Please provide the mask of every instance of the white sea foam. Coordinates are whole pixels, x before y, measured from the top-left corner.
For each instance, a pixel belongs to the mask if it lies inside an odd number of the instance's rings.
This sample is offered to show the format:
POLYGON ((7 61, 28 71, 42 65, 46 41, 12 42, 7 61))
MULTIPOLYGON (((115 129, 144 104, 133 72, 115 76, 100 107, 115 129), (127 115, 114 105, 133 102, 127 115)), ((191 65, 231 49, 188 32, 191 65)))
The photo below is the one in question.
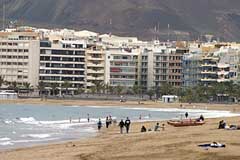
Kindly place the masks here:
POLYGON ((9 141, 5 141, 7 142, 2 142, 1 141, 0 146, 6 146, 13 145, 15 144, 9 141))
POLYGON ((8 124, 13 124, 13 121, 9 120, 4 120, 3 123, 8 124))
POLYGON ((17 120, 16 121, 20 123, 29 124, 39 124, 39 121, 36 121, 34 117, 20 117, 22 118, 17 118, 17 120))
POLYGON ((51 137, 51 135, 49 134, 26 134, 28 135, 23 135, 20 137, 24 137, 35 138, 43 139, 46 138, 51 137))
POLYGON ((11 139, 7 137, 2 137, 4 138, 0 138, 0 141, 7 141, 11 140, 11 139))

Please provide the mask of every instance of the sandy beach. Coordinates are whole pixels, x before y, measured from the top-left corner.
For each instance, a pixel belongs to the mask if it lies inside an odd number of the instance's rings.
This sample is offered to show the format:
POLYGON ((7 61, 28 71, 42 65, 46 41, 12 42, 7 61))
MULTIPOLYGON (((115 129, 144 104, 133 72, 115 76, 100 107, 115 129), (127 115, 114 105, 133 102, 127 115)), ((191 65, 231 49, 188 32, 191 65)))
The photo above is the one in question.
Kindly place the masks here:
MULTIPOLYGON (((119 126, 113 126, 108 129, 103 129, 96 137, 87 139, 56 144, 52 144, 27 148, 18 149, 9 151, 0 152, 0 160, 82 160, 141 160, 148 159, 165 160, 183 160, 187 159, 194 160, 240 160, 240 144, 239 140, 240 130, 221 130, 217 129, 218 123, 222 118, 216 119, 207 119, 205 125, 201 126, 177 128, 167 125, 164 131, 140 133, 141 126, 144 125, 148 128, 153 128, 156 122, 136 123, 132 124, 130 134, 119 134, 119 126), (197 146, 198 144, 209 143, 213 142, 215 141, 226 144, 226 148, 211 148, 206 150, 197 146)), ((180 104, 167 104, 151 102, 147 101, 140 105, 136 102, 130 102, 122 103, 115 101, 73 101, 53 100, 41 101, 38 99, 30 99, 26 100, 6 101, 1 101, 1 103, 44 104, 82 105, 83 106, 91 105, 112 106, 126 106, 130 107, 134 106, 143 107, 178 107, 179 109, 180 104)), ((203 108, 219 110, 229 110, 237 112, 240 111, 240 105, 227 105, 205 104, 181 104, 186 108, 203 108)), ((240 117, 232 117, 230 118, 224 118, 228 124, 240 124, 240 117)), ((166 124, 166 122, 160 122, 160 124, 164 123, 166 124)))

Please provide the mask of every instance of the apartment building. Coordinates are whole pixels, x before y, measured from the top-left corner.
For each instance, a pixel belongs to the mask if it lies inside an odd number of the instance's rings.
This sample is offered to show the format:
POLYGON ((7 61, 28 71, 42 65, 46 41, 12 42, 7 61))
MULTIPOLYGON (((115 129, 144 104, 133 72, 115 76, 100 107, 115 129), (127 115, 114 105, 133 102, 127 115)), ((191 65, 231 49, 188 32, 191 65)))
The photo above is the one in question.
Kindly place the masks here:
POLYGON ((59 90, 59 94, 66 93, 66 88, 65 84, 68 83, 68 94, 74 94, 74 92, 80 88, 82 89, 86 88, 86 55, 85 50, 87 47, 86 41, 82 40, 65 39, 63 40, 41 41, 40 53, 40 76, 39 80, 46 84, 46 89, 51 89, 53 84, 57 85, 57 89, 59 90))
POLYGON ((17 31, 16 30, 12 32, 0 32, 0 74, 4 79, 6 81, 10 83, 17 83, 17 86, 23 86, 24 83, 28 83, 35 88, 37 88, 38 84, 39 74, 39 65, 40 43, 39 36, 38 34, 33 32, 17 31))
POLYGON ((105 63, 105 83, 110 85, 113 86, 117 86, 119 85, 124 87, 127 88, 134 86, 134 84, 136 84, 138 79, 137 77, 138 70, 137 72, 139 50, 126 49, 116 48, 109 48, 106 50, 105 63))
POLYGON ((98 84, 104 83, 105 69, 105 52, 102 46, 98 45, 94 45, 87 49, 86 50, 86 68, 87 66, 86 75, 87 87, 88 89, 98 84))
POLYGON ((183 55, 183 63, 182 61, 183 67, 183 85, 181 86, 186 87, 193 87, 199 84, 200 83, 201 75, 201 66, 200 68, 201 62, 202 54, 197 52, 195 53, 187 53, 183 55))

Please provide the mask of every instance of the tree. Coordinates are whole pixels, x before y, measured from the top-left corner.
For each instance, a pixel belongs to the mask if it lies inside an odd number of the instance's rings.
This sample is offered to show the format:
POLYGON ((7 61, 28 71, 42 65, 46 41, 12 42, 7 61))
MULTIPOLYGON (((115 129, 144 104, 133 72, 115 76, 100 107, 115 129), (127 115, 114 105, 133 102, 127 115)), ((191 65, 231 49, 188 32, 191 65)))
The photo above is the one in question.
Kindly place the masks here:
POLYGON ((58 87, 59 87, 59 84, 55 83, 51 83, 50 85, 52 92, 52 93, 55 97, 58 87))
POLYGON ((12 82, 11 82, 8 88, 14 90, 16 92, 18 92, 18 88, 17 83, 18 82, 14 81, 12 82))
POLYGON ((102 89, 103 91, 104 86, 103 82, 99 81, 95 81, 94 83, 95 87, 97 93, 101 93, 102 89))
POLYGON ((134 84, 134 87, 133 85, 132 90, 135 95, 139 95, 140 97, 141 90, 141 86, 134 84))
POLYGON ((96 92, 96 87, 95 86, 91 86, 90 89, 91 94, 95 94, 96 92))
POLYGON ((117 95, 120 95, 122 93, 123 89, 124 88, 120 85, 119 85, 117 86, 116 87, 116 91, 117 95))
POLYGON ((27 94, 28 96, 29 92, 31 89, 32 88, 30 83, 26 82, 23 83, 23 88, 27 90, 27 94))
POLYGON ((165 82, 161 84, 159 88, 160 95, 162 96, 163 95, 169 95, 174 93, 174 89, 173 86, 166 82, 165 82))
POLYGON ((40 81, 38 85, 38 90, 39 88, 41 100, 43 100, 43 93, 45 89, 45 83, 42 81, 40 81))
POLYGON ((152 96, 153 96, 155 92, 154 88, 152 88, 147 91, 147 95, 148 95, 150 100, 152 100, 152 96))
POLYGON ((4 83, 5 82, 3 77, 1 75, 0 78, 0 89, 4 83))
POLYGON ((80 94, 84 93, 85 90, 82 88, 78 87, 78 88, 75 92, 76 95, 80 95, 80 94))
POLYGON ((65 93, 68 94, 69 94, 68 91, 70 90, 67 90, 71 87, 71 83, 70 85, 69 81, 64 81, 64 84, 63 82, 62 86, 65 90, 65 93))

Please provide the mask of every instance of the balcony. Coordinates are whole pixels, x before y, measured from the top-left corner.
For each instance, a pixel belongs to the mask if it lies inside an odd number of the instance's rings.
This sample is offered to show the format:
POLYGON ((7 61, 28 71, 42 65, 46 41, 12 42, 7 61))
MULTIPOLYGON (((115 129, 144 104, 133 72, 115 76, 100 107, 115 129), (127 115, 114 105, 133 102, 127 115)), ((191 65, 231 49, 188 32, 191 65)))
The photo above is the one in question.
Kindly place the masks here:
POLYGON ((97 57, 87 56, 87 60, 101 61, 104 61, 104 57, 103 56, 101 57, 97 57))
POLYGON ((88 68, 87 73, 92 74, 90 73, 95 74, 104 74, 104 70, 95 70, 89 69, 88 68))
POLYGON ((206 78, 202 78, 201 81, 206 82, 216 82, 217 80, 218 79, 208 78, 204 77, 206 78))
POLYGON ((94 63, 87 63, 87 66, 90 67, 104 67, 104 63, 96 63, 98 64, 94 63))
POLYGON ((200 74, 216 74, 216 72, 215 71, 205 70, 200 72, 202 73, 200 74))
POLYGON ((96 77, 91 76, 87 76, 87 80, 102 80, 103 81, 104 80, 104 76, 96 77))
POLYGON ((217 64, 216 64, 205 63, 200 66, 202 67, 217 67, 217 64))

